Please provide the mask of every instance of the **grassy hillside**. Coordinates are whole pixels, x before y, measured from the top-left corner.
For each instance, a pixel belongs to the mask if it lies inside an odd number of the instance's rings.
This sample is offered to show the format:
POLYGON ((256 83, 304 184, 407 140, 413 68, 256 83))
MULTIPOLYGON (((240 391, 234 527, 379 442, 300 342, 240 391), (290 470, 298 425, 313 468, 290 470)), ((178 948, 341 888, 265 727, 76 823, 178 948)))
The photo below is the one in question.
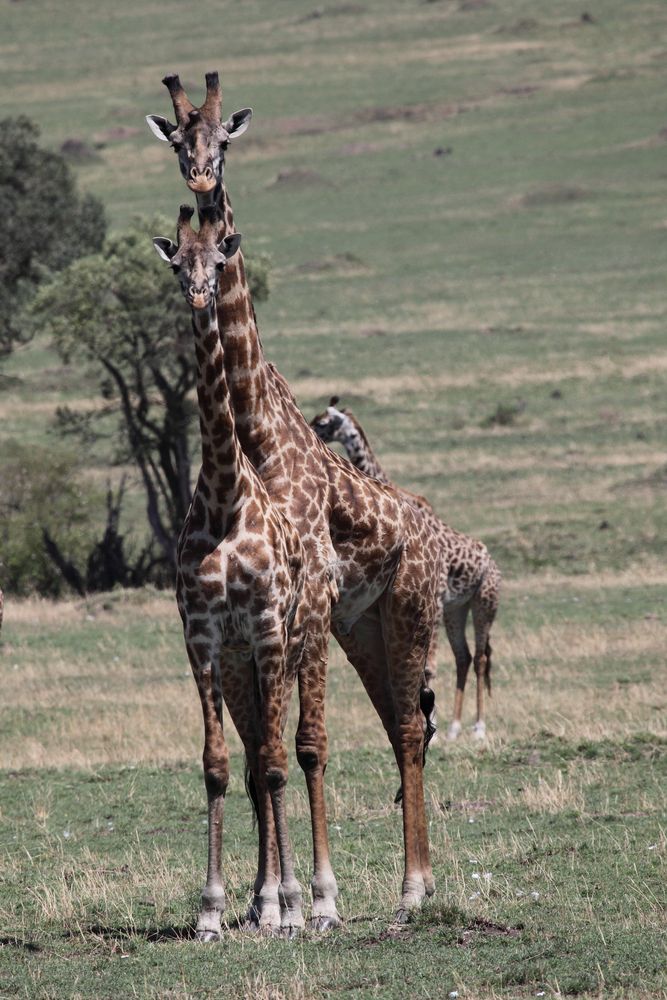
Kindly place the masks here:
MULTIPOLYGON (((667 7, 659 2, 508 0, 361 0, 357 3, 246 0, 99 4, 4 1, 0 72, 7 113, 28 113, 54 149, 75 138, 91 157, 77 166, 80 184, 103 198, 115 229, 137 212, 175 218, 185 192, 173 154, 144 127, 143 114, 171 112, 163 73, 178 70, 195 102, 202 96, 205 69, 220 69, 226 110, 253 105, 254 123, 229 153, 226 175, 238 226, 248 245, 273 254, 273 290, 259 317, 266 353, 287 377, 308 417, 335 391, 357 413, 388 470, 403 484, 429 496, 447 521, 486 540, 507 580, 494 642, 497 658, 488 747, 436 745, 426 778, 438 894, 419 922, 403 933, 387 930, 399 882, 400 816, 389 804, 396 781, 384 739, 355 677, 333 650, 329 704, 332 839, 347 928, 323 941, 267 942, 232 932, 220 948, 203 952, 186 938, 205 864, 199 709, 182 650, 178 619, 169 596, 120 594, 95 602, 10 605, 0 646, 2 806, 0 817, 0 995, 46 996, 448 997, 552 995, 664 997, 664 783, 667 490, 666 424, 667 122, 664 103, 667 7)), ((0 385, 0 438, 48 444, 56 406, 89 407, 93 383, 75 367, 65 367, 40 339, 11 357, 0 385)), ((254 836, 241 790, 239 747, 235 755, 227 844, 232 919, 242 910, 252 869, 254 836)), ((304 887, 310 864, 303 781, 291 759, 291 823, 304 887)), ((443 640, 437 690, 442 722, 450 712, 453 673, 443 640)), ((92 451, 87 475, 101 484, 108 474, 108 450, 92 451)), ((127 521, 141 515, 137 491, 127 521)))
MULTIPOLYGON (((289 379, 306 414, 335 390, 357 410, 393 475, 431 496, 452 523, 485 536, 508 571, 554 566, 573 572, 664 559, 666 542, 663 383, 667 360, 664 343, 665 165, 662 98, 665 53, 659 44, 667 13, 661 4, 635 3, 630 17, 623 3, 578 4, 396 3, 333 4, 315 9, 301 2, 201 4, 184 24, 182 4, 121 3, 110 6, 66 5, 7 4, 3 81, 14 112, 25 112, 41 123, 45 141, 57 146, 70 137, 89 145, 97 159, 79 169, 81 184, 104 198, 113 225, 122 225, 134 212, 175 214, 185 192, 172 153, 143 126, 143 113, 171 111, 160 76, 176 67, 197 100, 206 66, 221 68, 227 110, 250 103, 256 110, 251 130, 230 152, 227 176, 239 226, 250 245, 273 253, 275 289, 260 318, 266 351, 289 379)), ((18 353, 6 370, 20 377, 20 386, 0 394, 1 434, 42 439, 58 401, 82 406, 91 390, 78 372, 64 371, 43 344, 18 353)), ((102 449, 96 459, 106 475, 107 456, 102 449)))

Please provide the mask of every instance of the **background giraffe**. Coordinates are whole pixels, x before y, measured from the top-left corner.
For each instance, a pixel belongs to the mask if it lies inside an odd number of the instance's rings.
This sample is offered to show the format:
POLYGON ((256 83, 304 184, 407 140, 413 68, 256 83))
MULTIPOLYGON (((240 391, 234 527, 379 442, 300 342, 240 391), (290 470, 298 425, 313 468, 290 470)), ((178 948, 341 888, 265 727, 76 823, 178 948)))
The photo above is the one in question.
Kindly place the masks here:
MULTIPOLYGON (((221 277, 218 298, 226 372, 240 443, 275 503, 296 526, 306 551, 308 572, 306 586, 311 617, 299 673, 300 715, 296 738, 297 758, 306 776, 313 829, 313 926, 320 930, 340 923, 336 907, 337 888, 330 862, 323 786, 328 750, 323 713, 330 628, 358 672, 388 734, 401 774, 405 855, 404 885, 396 919, 402 920, 435 888, 429 858, 422 775, 424 737, 420 708, 425 662, 435 623, 438 568, 429 553, 438 548, 431 526, 419 511, 403 503, 394 489, 363 476, 322 444, 303 418, 284 379, 264 357, 240 254, 221 277)), ((233 217, 222 181, 225 151, 231 138, 239 132, 234 115, 224 126, 221 121, 221 97, 217 73, 208 73, 206 101, 197 109, 190 103, 176 76, 165 77, 178 122, 177 126, 155 115, 148 118, 152 131, 175 148, 187 183, 196 192, 200 208, 214 200, 220 212, 222 234, 233 233, 233 217)))
POLYGON ((218 326, 216 296, 219 274, 239 246, 239 235, 218 236, 216 223, 207 216, 196 234, 189 224, 194 209, 182 205, 178 222, 178 246, 163 237, 153 240, 158 253, 177 273, 192 313, 203 460, 193 498, 178 544, 177 600, 183 623, 186 647, 202 702, 205 730, 204 769, 209 805, 209 844, 208 871, 196 933, 201 940, 219 940, 225 901, 221 870, 223 806, 229 775, 228 755, 222 728, 222 697, 241 736, 255 784, 260 835, 260 855, 252 912, 253 921, 262 929, 291 931, 304 926, 300 888, 295 876, 287 831, 284 790, 287 779, 287 756, 282 737, 289 695, 301 655, 308 613, 304 599, 305 555, 296 530, 271 502, 264 486, 240 448, 231 411, 218 326))
MULTIPOLYGON (((473 731, 475 738, 484 738, 486 731, 484 717, 484 686, 490 692, 491 649, 489 635, 499 605, 500 572, 482 542, 456 531, 437 518, 427 501, 412 492, 396 487, 409 502, 426 508, 426 516, 431 519, 444 557, 439 598, 441 615, 456 662, 457 678, 453 719, 448 730, 448 739, 456 739, 461 730, 461 719, 465 684, 472 659, 465 635, 468 612, 472 611, 475 640, 474 664, 477 681, 477 716, 473 731)), ((343 445, 352 464, 366 474, 385 482, 390 482, 379 461, 373 452, 364 431, 356 417, 348 409, 337 409, 339 397, 333 396, 326 410, 313 418, 310 425, 324 442, 338 441, 343 445)), ((436 669, 436 648, 434 642, 429 653, 427 680, 431 685, 436 669)))

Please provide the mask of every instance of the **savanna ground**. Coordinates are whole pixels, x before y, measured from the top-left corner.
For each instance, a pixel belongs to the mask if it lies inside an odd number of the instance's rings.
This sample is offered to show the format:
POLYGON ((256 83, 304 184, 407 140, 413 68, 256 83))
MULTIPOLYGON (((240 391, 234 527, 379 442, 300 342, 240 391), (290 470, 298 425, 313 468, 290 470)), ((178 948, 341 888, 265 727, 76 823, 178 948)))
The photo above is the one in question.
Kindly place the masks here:
MULTIPOLYGON (((83 601, 9 603, 0 651, 3 699, 0 708, 0 995, 13 997, 226 996, 305 998, 343 994, 364 997, 667 996, 665 969, 665 683, 667 541, 665 428, 667 179, 664 100, 667 9, 662 3, 466 2, 254 3, 151 4, 118 0, 112 5, 3 3, 2 80, 13 111, 29 113, 55 148, 70 137, 87 144, 91 158, 78 167, 81 185, 103 196, 114 227, 136 212, 175 214, 184 192, 173 156, 143 127, 142 114, 170 108, 159 77, 176 68, 196 98, 206 68, 221 68, 227 110, 253 105, 253 126, 229 154, 227 177, 238 225, 250 244, 274 255, 274 288, 259 318, 266 350, 289 380, 308 417, 335 391, 357 412, 395 479, 429 496, 450 523, 486 539, 507 579, 495 639, 494 687, 487 745, 436 743, 427 767, 427 798, 437 895, 405 930, 390 926, 400 882, 401 836, 392 757, 354 673, 332 647, 328 713, 332 757, 327 774, 333 855, 346 927, 327 937, 272 942, 243 934, 232 926, 247 904, 255 847, 237 740, 224 832, 231 930, 220 945, 204 949, 188 937, 205 866, 205 797, 200 773, 201 725, 172 597, 147 591, 83 601)), ((89 406, 94 384, 38 340, 4 365, 0 438, 48 443, 56 406, 89 406)), ((308 885, 310 852, 304 782, 293 760, 289 790, 291 827, 302 885, 308 885)), ((452 705, 453 673, 443 642, 437 687, 441 722, 452 705)), ((99 483, 110 475, 104 441, 88 472, 99 483)))

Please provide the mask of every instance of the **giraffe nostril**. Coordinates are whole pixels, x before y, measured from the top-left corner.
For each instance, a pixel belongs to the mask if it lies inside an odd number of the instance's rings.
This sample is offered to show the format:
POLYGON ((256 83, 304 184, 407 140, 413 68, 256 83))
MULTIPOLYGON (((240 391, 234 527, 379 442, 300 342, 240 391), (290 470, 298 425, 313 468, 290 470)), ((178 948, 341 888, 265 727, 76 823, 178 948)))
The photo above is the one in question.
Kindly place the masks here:
POLYGON ((211 180, 213 177, 213 173, 211 168, 207 166, 204 172, 204 175, 207 180, 211 180))
POLYGON ((199 172, 196 167, 193 166, 190 170, 189 175, 192 180, 196 180, 199 175, 199 172))

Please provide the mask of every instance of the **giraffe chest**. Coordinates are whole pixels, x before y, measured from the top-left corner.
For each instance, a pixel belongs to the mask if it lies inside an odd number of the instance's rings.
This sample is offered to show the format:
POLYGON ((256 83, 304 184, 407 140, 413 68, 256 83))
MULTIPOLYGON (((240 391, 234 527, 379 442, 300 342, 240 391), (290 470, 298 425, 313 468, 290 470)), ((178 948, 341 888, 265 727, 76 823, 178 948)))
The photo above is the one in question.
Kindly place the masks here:
POLYGON ((208 639, 213 646, 249 656, 263 636, 279 627, 293 601, 293 583, 290 563, 280 544, 276 551, 263 536, 234 531, 217 544, 209 536, 190 536, 180 548, 178 583, 178 603, 187 633, 196 621, 205 622, 208 639))

